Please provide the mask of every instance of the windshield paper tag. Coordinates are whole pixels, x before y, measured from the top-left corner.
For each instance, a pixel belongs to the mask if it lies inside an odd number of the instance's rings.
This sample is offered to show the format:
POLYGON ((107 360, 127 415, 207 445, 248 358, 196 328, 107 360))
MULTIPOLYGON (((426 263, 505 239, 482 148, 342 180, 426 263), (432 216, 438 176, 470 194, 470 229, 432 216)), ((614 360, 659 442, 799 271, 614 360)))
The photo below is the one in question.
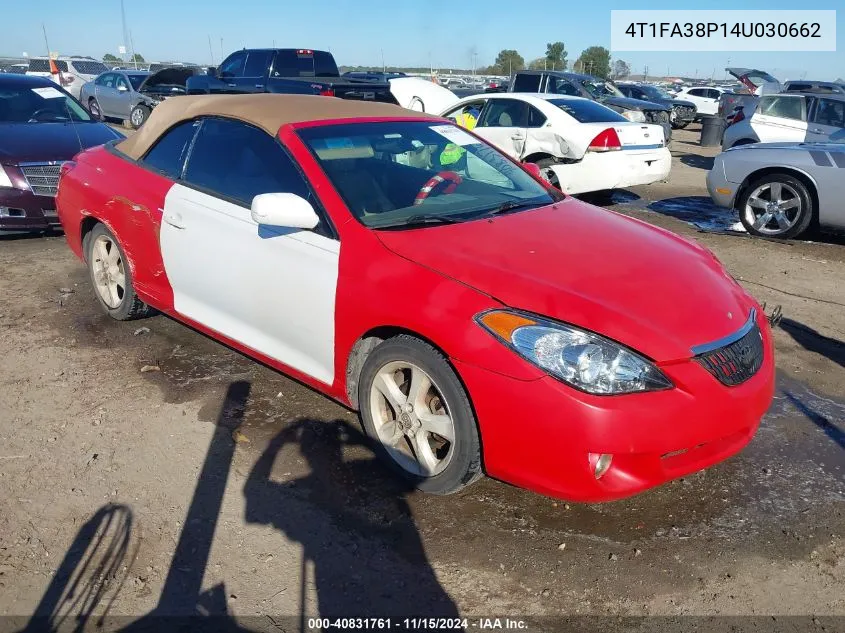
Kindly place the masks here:
POLYGON ((52 87, 43 87, 39 88, 32 88, 31 91, 45 99, 62 98, 66 96, 63 93, 56 89, 52 87))
POLYGON ((463 146, 481 143, 480 141, 457 127, 449 125, 437 125, 433 126, 430 126, 430 129, 444 137, 456 145, 463 146))

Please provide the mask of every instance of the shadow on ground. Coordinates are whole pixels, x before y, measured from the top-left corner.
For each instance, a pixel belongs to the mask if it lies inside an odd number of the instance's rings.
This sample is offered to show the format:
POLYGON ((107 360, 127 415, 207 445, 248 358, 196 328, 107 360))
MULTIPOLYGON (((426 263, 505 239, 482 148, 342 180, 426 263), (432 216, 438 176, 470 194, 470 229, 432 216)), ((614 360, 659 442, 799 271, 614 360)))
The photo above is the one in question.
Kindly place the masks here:
POLYGON ((714 162, 714 157, 702 156, 695 154, 683 154, 680 158, 681 163, 690 167, 696 168, 708 171, 712 169, 714 162))

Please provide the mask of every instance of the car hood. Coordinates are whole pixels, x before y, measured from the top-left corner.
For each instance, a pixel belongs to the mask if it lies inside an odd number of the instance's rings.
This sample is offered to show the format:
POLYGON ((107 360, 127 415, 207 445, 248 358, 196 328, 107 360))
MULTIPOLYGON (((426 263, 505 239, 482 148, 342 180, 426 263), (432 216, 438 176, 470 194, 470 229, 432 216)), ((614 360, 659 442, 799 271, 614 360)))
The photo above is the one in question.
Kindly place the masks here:
POLYGON ((193 67, 171 67, 162 69, 148 76, 138 88, 138 92, 142 92, 156 89, 162 86, 186 86, 188 78, 198 74, 202 74, 202 69, 193 67))
POLYGON ((632 98, 612 96, 598 100, 603 104, 614 105, 625 109, 641 111, 648 110, 668 110, 667 106, 652 102, 632 98))
POLYGON ((506 305, 592 330, 629 346, 660 362, 691 357, 691 347, 715 341, 741 328, 753 302, 708 250, 675 234, 619 214, 569 198, 554 205, 483 220, 403 231, 377 231, 378 237, 386 247, 398 255, 475 288, 506 305))
POLYGON ((123 137, 107 125, 95 122, 84 123, 0 123, 0 162, 7 164, 44 161, 69 160, 82 150, 123 137))
POLYGON ((674 106, 680 106, 694 108, 696 107, 694 103, 685 100, 679 99, 672 99, 670 103, 674 106))

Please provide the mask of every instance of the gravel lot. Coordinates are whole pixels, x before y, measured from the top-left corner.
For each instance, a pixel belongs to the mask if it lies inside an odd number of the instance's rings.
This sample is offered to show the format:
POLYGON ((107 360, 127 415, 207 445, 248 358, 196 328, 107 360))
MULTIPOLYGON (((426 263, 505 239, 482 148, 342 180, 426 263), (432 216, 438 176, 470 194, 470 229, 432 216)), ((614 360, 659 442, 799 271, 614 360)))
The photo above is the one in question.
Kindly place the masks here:
MULTIPOLYGON (((775 333, 779 374, 776 398, 751 446, 726 463, 629 500, 603 505, 565 504, 488 479, 456 496, 440 498, 404 490, 375 462, 353 414, 300 385, 167 318, 117 324, 99 312, 84 266, 71 255, 61 236, 0 238, 0 490, 0 615, 83 616, 211 613, 261 617, 251 624, 296 630, 300 616, 403 615, 525 616, 596 615, 815 615, 793 630, 841 630, 845 616, 845 239, 827 236, 816 242, 777 243, 741 235, 702 232, 693 225, 729 227, 735 220, 710 208, 703 179, 716 150, 697 147, 698 126, 676 133, 672 181, 615 194, 613 208, 696 239, 708 246, 768 309, 781 304, 785 318, 775 333)), ((642 620, 639 625, 678 630, 671 620, 642 620)), ((550 628, 560 620, 547 619, 536 626, 550 628)), ((623 626, 613 619, 603 629, 623 626)))

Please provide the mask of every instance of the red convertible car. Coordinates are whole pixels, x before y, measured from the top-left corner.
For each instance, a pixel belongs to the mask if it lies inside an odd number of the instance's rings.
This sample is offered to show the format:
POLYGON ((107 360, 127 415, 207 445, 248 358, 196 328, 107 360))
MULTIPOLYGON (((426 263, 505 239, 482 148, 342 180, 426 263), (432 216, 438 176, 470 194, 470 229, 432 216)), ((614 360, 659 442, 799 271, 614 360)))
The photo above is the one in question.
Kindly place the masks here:
POLYGON ((174 98, 163 102, 133 137, 84 152, 63 167, 56 203, 71 250, 86 262, 101 305, 114 319, 133 319, 161 311, 355 409, 388 463, 422 490, 449 494, 483 474, 567 500, 602 501, 625 497, 723 460, 749 443, 773 397, 774 363, 771 333, 762 310, 708 250, 660 228, 569 198, 476 136, 450 122, 385 104, 355 102, 318 96, 234 95, 174 98))

